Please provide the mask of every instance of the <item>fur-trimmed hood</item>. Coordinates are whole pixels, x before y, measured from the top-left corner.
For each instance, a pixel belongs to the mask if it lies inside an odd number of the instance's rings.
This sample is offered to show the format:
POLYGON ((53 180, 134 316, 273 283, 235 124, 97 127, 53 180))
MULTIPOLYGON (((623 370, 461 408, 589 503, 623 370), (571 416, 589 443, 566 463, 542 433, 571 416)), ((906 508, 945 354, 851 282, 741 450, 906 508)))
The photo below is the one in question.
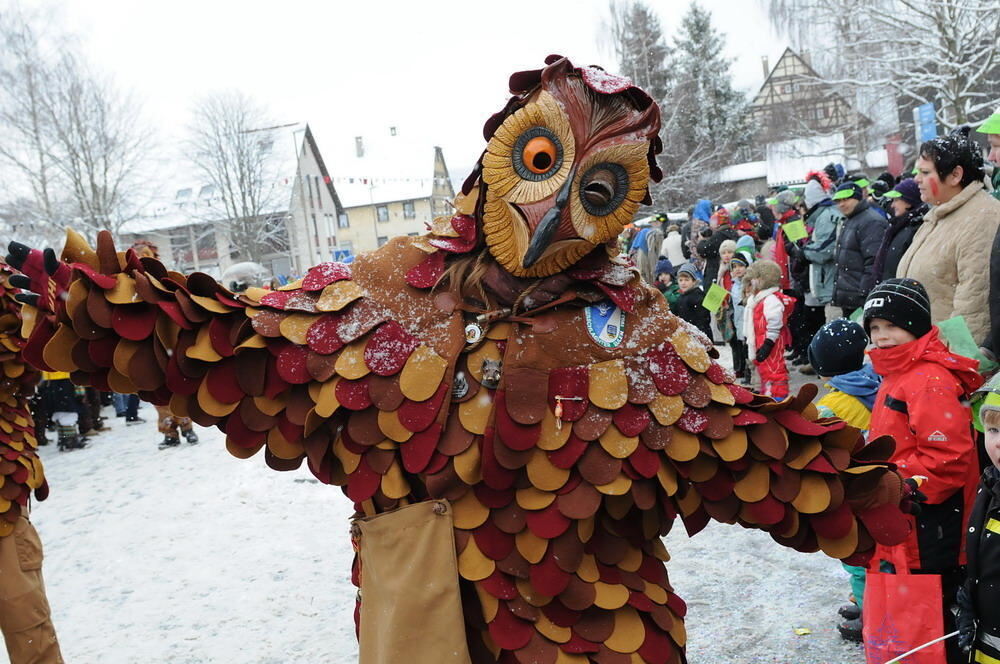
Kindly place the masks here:
POLYGON ((743 280, 744 292, 752 292, 751 282, 754 278, 758 280, 758 286, 757 290, 780 287, 781 277, 781 271, 780 267, 776 262, 764 259, 755 262, 749 266, 743 280))

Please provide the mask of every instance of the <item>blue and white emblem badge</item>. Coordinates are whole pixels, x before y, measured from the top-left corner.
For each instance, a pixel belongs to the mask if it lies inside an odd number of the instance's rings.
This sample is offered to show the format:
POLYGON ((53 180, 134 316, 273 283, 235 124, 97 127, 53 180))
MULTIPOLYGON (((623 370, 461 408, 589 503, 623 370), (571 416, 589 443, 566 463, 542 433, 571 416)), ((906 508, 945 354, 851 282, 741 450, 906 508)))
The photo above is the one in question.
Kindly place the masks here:
POLYGON ((616 306, 608 299, 585 308, 586 327, 589 334, 594 341, 603 347, 616 348, 622 343, 625 331, 625 312, 620 308, 616 306))

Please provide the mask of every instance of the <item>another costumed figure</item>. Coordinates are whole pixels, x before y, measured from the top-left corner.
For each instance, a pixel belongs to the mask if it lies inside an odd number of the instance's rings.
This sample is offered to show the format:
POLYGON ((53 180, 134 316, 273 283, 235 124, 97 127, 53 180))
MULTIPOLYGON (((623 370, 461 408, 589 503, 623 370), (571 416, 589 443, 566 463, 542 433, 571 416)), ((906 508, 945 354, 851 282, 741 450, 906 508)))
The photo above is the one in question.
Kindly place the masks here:
POLYGON ((487 149, 457 200, 455 216, 438 218, 423 237, 398 237, 349 265, 320 264, 299 281, 272 292, 251 288, 236 295, 205 274, 172 274, 154 259, 116 252, 109 234, 100 234, 96 252, 72 234, 61 262, 49 251, 45 271, 35 271, 34 327, 25 353, 38 366, 70 371, 74 381, 129 392, 226 433, 229 452, 243 459, 259 453, 276 470, 308 466, 321 482, 340 486, 356 506, 354 579, 358 584, 361 662, 650 662, 684 662, 685 606, 668 581, 662 539, 678 516, 692 535, 713 519, 768 531, 779 544, 863 565, 878 543, 895 544, 907 537, 906 490, 885 457, 885 445, 862 449, 858 432, 836 419, 818 419, 811 387, 780 403, 739 388, 703 336, 669 312, 667 304, 618 253, 614 240, 648 196, 648 178, 659 179, 659 106, 626 79, 552 55, 543 69, 513 74, 510 101, 485 126, 487 149))
POLYGON ((26 340, 21 336, 21 305, 13 299, 20 290, 10 282, 25 278, 15 275, 8 265, 0 263, 0 628, 11 664, 33 663, 56 664, 63 662, 52 621, 42 575, 42 545, 38 534, 29 519, 32 492, 39 502, 48 497, 49 489, 37 450, 34 424, 28 403, 40 378, 39 373, 24 362, 21 352, 26 340))
MULTIPOLYGON (((157 404, 155 407, 157 414, 158 431, 165 436, 159 445, 161 449, 179 446, 181 434, 189 444, 196 444, 199 440, 190 418, 177 416, 171 412, 168 406, 157 404)), ((140 240, 133 243, 132 248, 139 258, 159 258, 157 246, 149 241, 140 240)))

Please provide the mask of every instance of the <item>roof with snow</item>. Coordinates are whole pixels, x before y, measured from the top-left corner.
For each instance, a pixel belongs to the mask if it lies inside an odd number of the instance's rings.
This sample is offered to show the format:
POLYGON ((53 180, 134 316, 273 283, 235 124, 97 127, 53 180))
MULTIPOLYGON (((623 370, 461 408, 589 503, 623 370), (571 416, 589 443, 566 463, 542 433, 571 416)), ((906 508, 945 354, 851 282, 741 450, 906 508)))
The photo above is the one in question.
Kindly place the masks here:
POLYGON ((344 207, 348 208, 380 203, 427 198, 432 195, 434 183, 434 166, 435 148, 431 143, 406 134, 392 126, 381 132, 341 139, 327 145, 326 160, 337 192, 344 207))

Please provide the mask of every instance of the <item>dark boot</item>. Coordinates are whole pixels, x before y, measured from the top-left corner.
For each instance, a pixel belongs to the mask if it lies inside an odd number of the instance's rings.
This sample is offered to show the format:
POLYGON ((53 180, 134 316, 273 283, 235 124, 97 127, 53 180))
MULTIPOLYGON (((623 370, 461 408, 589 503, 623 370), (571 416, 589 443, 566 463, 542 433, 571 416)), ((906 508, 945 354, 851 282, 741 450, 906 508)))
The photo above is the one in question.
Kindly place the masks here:
POLYGON ((179 445, 181 440, 175 435, 166 434, 164 439, 159 445, 159 449, 163 450, 171 447, 175 447, 179 445))
POLYGON ((190 444, 196 444, 199 442, 199 438, 192 428, 187 430, 183 430, 182 434, 187 442, 190 444))
POLYGON ((853 620, 861 617, 861 609, 854 603, 842 605, 838 610, 838 614, 846 620, 853 620))
POLYGON ((862 635, 863 625, 861 617, 855 619, 846 621, 838 625, 838 630, 843 639, 852 642, 859 643, 863 643, 863 633, 862 635))
POLYGON ((58 448, 61 451, 84 448, 86 444, 78 434, 75 427, 59 427, 58 448))

